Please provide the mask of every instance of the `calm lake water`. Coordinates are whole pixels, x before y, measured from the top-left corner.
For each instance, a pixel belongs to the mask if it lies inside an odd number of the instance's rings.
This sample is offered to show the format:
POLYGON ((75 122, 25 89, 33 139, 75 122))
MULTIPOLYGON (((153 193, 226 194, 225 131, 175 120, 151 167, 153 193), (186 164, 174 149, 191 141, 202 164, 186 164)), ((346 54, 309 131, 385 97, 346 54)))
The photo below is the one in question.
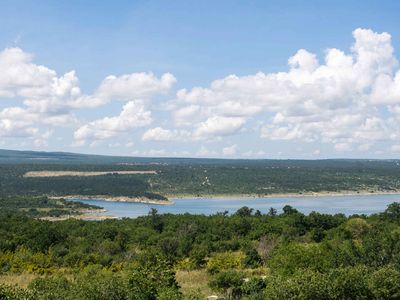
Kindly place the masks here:
POLYGON ((389 203, 396 202, 400 202, 400 195, 357 195, 355 196, 322 196, 275 198, 259 198, 237 199, 233 198, 221 199, 195 198, 181 199, 173 199, 175 205, 155 205, 138 203, 120 202, 112 202, 101 200, 80 200, 78 201, 103 207, 107 210, 106 215, 112 215, 121 218, 125 217, 134 218, 141 216, 147 215, 151 208, 155 208, 161 213, 183 214, 185 213, 210 215, 219 212, 227 211, 232 214, 241 207, 247 206, 266 214, 271 206, 279 211, 286 205, 290 205, 303 213, 307 214, 313 211, 332 214, 339 213, 343 213, 347 215, 358 214, 370 214, 384 211, 389 203))

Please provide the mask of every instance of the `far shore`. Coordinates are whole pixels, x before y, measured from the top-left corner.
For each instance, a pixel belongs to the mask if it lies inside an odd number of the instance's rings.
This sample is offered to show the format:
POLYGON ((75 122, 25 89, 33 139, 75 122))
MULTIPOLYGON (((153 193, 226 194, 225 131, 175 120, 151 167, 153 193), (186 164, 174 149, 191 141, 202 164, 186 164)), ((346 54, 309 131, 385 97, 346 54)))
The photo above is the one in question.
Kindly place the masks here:
POLYGON ((400 190, 396 191, 353 191, 331 192, 327 191, 319 192, 290 193, 259 194, 206 194, 202 195, 180 194, 175 194, 167 195, 168 199, 176 200, 195 199, 204 199, 204 198, 217 200, 222 199, 241 200, 259 198, 291 198, 314 197, 330 197, 353 196, 359 196, 382 195, 400 195, 400 190))
MULTIPOLYGON (((127 202, 151 204, 162 205, 172 205, 176 203, 172 200, 186 200, 197 199, 201 202, 201 199, 222 200, 249 200, 257 198, 293 198, 316 197, 331 197, 360 196, 399 195, 399 201, 400 199, 400 190, 396 191, 353 191, 331 192, 319 192, 297 193, 281 193, 261 195, 259 194, 221 194, 199 195, 182 194, 178 195, 168 195, 168 200, 156 200, 145 198, 119 196, 97 195, 79 195, 57 196, 48 197, 54 199, 77 200, 100 200, 112 202, 127 202)), ((106 215, 107 210, 103 208, 97 209, 89 209, 80 210, 81 214, 64 215, 57 217, 42 217, 41 220, 56 221, 60 221, 69 219, 92 220, 99 220, 114 219, 119 218, 113 215, 106 215)))
POLYGON ((205 194, 201 195, 197 194, 172 194, 166 195, 169 200, 156 200, 143 197, 112 196, 106 195, 78 195, 56 196, 50 196, 49 198, 55 199, 78 200, 99 200, 113 202, 124 202, 139 203, 157 205, 171 205, 175 204, 174 200, 197 199, 205 199, 203 198, 218 200, 224 199, 237 200, 242 200, 260 198, 292 198, 315 197, 331 197, 354 196, 388 195, 400 195, 400 190, 396 191, 353 191, 331 192, 326 191, 322 192, 287 193, 263 194, 205 194))
POLYGON ((134 197, 120 196, 98 195, 69 195, 65 196, 52 196, 48 198, 54 199, 77 200, 100 200, 114 202, 126 202, 139 203, 159 205, 170 205, 174 204, 174 202, 170 200, 157 200, 151 199, 144 197, 134 197))

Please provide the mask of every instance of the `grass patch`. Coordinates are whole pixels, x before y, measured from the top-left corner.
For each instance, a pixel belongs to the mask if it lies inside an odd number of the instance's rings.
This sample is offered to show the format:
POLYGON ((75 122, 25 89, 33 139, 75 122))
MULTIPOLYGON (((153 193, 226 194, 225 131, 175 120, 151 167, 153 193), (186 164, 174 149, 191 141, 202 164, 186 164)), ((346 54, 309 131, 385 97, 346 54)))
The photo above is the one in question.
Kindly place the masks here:
POLYGON ((199 270, 185 271, 178 270, 176 273, 176 278, 181 288, 182 293, 185 295, 198 291, 205 297, 215 294, 208 286, 209 277, 210 277, 206 270, 199 270))
POLYGON ((12 274, 0 275, 0 283, 8 285, 15 286, 22 288, 27 288, 30 283, 33 280, 41 276, 37 274, 33 273, 21 273, 19 274, 12 274))

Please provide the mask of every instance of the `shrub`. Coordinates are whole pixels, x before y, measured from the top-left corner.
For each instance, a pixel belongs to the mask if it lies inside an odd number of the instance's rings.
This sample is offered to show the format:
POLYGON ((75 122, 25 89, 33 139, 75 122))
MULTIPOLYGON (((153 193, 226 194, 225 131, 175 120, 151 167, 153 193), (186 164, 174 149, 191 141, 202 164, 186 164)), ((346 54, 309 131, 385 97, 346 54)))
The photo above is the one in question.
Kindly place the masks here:
POLYGON ((241 287, 244 281, 244 277, 241 273, 234 271, 227 271, 225 272, 221 272, 217 274, 210 280, 209 285, 212 289, 218 292, 222 293, 228 298, 239 299, 241 295, 241 287))
POLYGON ((379 299, 400 299, 400 272, 396 270, 391 267, 385 267, 374 272, 371 276, 368 283, 374 298, 379 299))
POLYGON ((221 253, 217 253, 208 259, 206 266, 208 272, 212 274, 225 270, 230 269, 238 269, 243 268, 244 258, 245 260, 245 254, 242 252, 225 252, 221 253))

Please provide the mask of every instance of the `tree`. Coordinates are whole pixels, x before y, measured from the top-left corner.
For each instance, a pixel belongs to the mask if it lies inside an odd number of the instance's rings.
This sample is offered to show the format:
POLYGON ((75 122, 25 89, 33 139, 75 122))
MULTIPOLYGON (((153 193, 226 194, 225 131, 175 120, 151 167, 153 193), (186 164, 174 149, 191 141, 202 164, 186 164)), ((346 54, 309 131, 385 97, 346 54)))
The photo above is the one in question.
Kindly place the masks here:
POLYGON ((283 214, 285 215, 289 215, 294 214, 299 212, 296 209, 289 205, 285 205, 282 210, 283 210, 283 214))
POLYGON ((271 207, 268 212, 268 216, 273 217, 277 215, 277 210, 275 208, 271 207))
POLYGON ((400 299, 400 272, 391 267, 384 267, 374 272, 371 276, 369 280, 369 286, 373 295, 377 299, 400 299))
POLYGON ((265 279, 266 288, 264 292, 264 299, 286 300, 293 299, 304 299, 311 300, 330 299, 329 294, 330 287, 329 280, 325 274, 306 269, 304 269, 288 277, 280 275, 274 276, 269 276, 265 279))
POLYGON ((244 281, 244 277, 242 273, 234 271, 228 271, 222 272, 217 274, 210 280, 209 285, 212 289, 218 292, 223 293, 226 298, 230 299, 240 299, 241 293, 241 287, 244 281))
POLYGON ((257 250, 252 247, 248 247, 245 252, 246 257, 245 258, 244 263, 247 267, 251 267, 252 268, 260 266, 260 265, 262 261, 257 251, 257 250))
POLYGON ((262 215, 261 211, 257 209, 255 213, 254 212, 254 216, 258 217, 262 216, 262 215))
POLYGON ((288 276, 297 272, 300 270, 306 269, 323 272, 327 271, 331 266, 329 254, 323 247, 321 244, 313 244, 291 243, 286 246, 281 247, 277 250, 273 252, 271 259, 267 263, 273 273, 288 276))
POLYGON ((156 231, 160 233, 161 233, 164 227, 164 223, 162 219, 162 216, 159 215, 157 209, 151 208, 150 213, 149 211, 150 221, 151 227, 156 231))
POLYGON ((351 218, 345 225, 345 232, 347 236, 353 239, 359 239, 366 235, 371 228, 371 227, 366 220, 359 218, 351 218))
POLYGON ((358 266, 354 267, 349 267, 334 269, 330 272, 329 276, 330 288, 329 299, 371 299, 372 295, 367 282, 369 271, 365 266, 358 266))
POLYGON ((252 215, 253 209, 246 206, 244 206, 240 208, 236 211, 235 215, 237 215, 241 217, 247 217, 252 215))
POLYGON ((180 296, 178 283, 176 282, 175 273, 172 266, 168 262, 161 258, 150 253, 142 258, 142 262, 132 272, 128 280, 128 298, 131 299, 145 300, 168 299, 168 295, 175 295, 170 299, 179 299, 180 296))
POLYGON ((400 204, 399 202, 396 202, 389 204, 387 209, 386 209, 384 214, 391 220, 399 223, 400 221, 400 204))

